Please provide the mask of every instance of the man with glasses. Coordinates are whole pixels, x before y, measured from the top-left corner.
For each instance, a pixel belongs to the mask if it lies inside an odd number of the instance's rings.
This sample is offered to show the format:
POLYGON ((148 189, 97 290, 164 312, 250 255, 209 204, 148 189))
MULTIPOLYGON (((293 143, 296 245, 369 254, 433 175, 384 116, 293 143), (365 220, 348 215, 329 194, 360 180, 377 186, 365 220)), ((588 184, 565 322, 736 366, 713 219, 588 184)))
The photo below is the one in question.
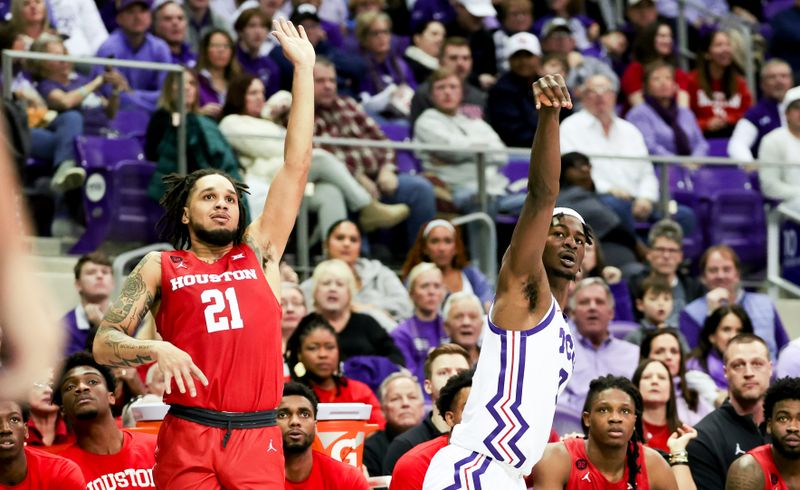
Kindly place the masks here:
POLYGON ((719 408, 708 415, 695 426, 699 435, 687 447, 691 472, 697 487, 706 490, 724 490, 729 466, 739 457, 754 448, 767 442, 766 434, 758 428, 764 420, 763 404, 772 373, 772 364, 766 343, 759 337, 753 334, 746 333, 738 335, 730 340, 723 357, 725 373, 728 383, 728 398, 719 408))
POLYGON ((655 274, 672 286, 673 302, 672 312, 665 322, 670 325, 678 325, 679 315, 686 305, 704 294, 704 289, 700 282, 680 269, 684 259, 683 250, 683 233, 679 224, 671 219, 664 219, 657 222, 649 231, 648 240, 649 249, 646 254, 647 266, 643 271, 632 276, 628 282, 632 297, 632 301, 636 298, 638 289, 642 281, 650 275, 655 274))
MULTIPOLYGON (((652 164, 647 160, 648 150, 641 132, 633 124, 615 115, 617 86, 607 75, 595 74, 587 79, 581 90, 583 109, 563 120, 561 134, 561 152, 582 151, 589 147, 593 154, 618 156, 627 158, 591 158, 592 177, 601 200, 618 214, 626 229, 635 233, 635 221, 646 222, 662 217, 654 207, 659 198, 658 181, 652 164)), ((674 217, 686 234, 694 228, 695 218, 693 211, 688 207, 679 205, 674 217)))

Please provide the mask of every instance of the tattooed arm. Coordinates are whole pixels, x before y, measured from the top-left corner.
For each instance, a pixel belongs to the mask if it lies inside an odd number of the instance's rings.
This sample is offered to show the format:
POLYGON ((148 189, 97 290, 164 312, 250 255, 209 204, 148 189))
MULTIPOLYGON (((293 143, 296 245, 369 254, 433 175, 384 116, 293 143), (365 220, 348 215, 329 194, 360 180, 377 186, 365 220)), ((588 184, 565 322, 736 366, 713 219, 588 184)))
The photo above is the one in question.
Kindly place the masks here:
POLYGON ((197 395, 193 377, 201 381, 204 385, 208 384, 206 377, 194 363, 188 354, 166 341, 148 340, 140 340, 132 337, 138 325, 146 314, 153 306, 160 293, 161 271, 161 257, 159 251, 147 254, 126 279, 119 297, 106 314, 98 329, 93 345, 93 355, 98 362, 115 367, 132 367, 156 361, 165 378, 166 393, 171 393, 171 386, 173 377, 180 392, 185 393, 187 386, 192 397, 197 395))

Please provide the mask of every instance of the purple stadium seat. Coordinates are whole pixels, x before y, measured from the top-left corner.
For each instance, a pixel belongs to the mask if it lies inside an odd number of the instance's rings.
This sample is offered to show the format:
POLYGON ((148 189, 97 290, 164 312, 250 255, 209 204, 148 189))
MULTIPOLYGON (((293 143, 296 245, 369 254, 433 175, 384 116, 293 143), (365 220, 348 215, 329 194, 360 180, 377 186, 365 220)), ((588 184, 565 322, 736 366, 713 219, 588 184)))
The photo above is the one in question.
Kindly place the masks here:
POLYGON ((153 163, 144 161, 141 146, 137 140, 132 138, 113 139, 90 136, 81 136, 76 139, 76 154, 81 164, 87 171, 87 179, 84 189, 84 207, 86 219, 86 231, 69 252, 76 254, 81 254, 93 251, 106 240, 141 241, 150 242, 156 239, 154 225, 160 214, 160 207, 146 195, 146 190, 155 168, 153 163))
POLYGON ((109 169, 113 164, 122 160, 140 160, 144 159, 142 145, 134 138, 108 138, 97 136, 78 136, 75 141, 76 151, 76 155, 80 165, 87 169, 87 173, 95 169, 109 169))
POLYGON ((83 254, 94 250, 106 240, 153 242, 157 240, 155 225, 162 213, 160 206, 147 195, 147 187, 155 170, 155 163, 141 160, 122 160, 103 170, 93 170, 87 180, 84 199, 87 221, 86 231, 69 252, 75 254, 83 254))
POLYGON ((556 408, 552 428, 561 436, 562 436, 572 433, 584 433, 581 425, 582 413, 571 408, 560 405, 557 405, 556 408))
POLYGON ((727 149, 729 138, 711 138, 707 140, 709 144, 708 156, 719 157, 729 157, 727 149))
MULTIPOLYGON (((411 151, 404 150, 396 151, 396 165, 399 173, 414 174, 422 172, 421 164, 411 151)), ((396 123, 386 122, 380 125, 381 129, 389 140, 399 142, 406 142, 411 140, 410 126, 406 123, 396 123)))
POLYGON ((755 268, 763 266, 766 254, 765 242, 766 228, 764 210, 764 201, 760 193, 754 190, 750 176, 743 170, 734 166, 702 167, 695 171, 692 177, 695 193, 700 202, 696 211, 700 227, 705 231, 705 245, 726 244, 732 247, 739 255, 743 263, 755 268))
POLYGON ((618 339, 623 339, 629 333, 633 331, 637 330, 641 327, 638 323, 631 321, 620 321, 614 320, 609 323, 609 331, 612 336, 618 339))
MULTIPOLYGON (((528 180, 529 162, 527 159, 512 159, 499 170, 509 180, 509 184, 523 180, 528 180)), ((526 192, 526 187, 524 187, 517 192, 523 193, 526 192)))
POLYGON ((136 138, 142 144, 144 144, 144 139, 147 127, 150 117, 150 113, 142 111, 130 110, 118 111, 116 116, 110 123, 110 128, 118 133, 119 137, 136 138))
POLYGON ((355 356, 348 359, 343 362, 343 372, 346 377, 363 382, 368 385, 378 397, 378 389, 383 380, 390 375, 400 370, 398 366, 384 356, 355 356))

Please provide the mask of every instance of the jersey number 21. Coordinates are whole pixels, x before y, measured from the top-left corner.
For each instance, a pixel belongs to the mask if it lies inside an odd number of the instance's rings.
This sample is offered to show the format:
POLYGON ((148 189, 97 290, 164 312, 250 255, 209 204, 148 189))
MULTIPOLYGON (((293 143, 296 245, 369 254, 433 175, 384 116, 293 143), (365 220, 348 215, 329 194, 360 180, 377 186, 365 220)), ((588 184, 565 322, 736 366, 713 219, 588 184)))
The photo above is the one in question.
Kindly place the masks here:
POLYGON ((211 333, 233 329, 239 329, 243 328, 243 321, 240 314, 235 288, 231 287, 222 291, 218 289, 212 289, 206 290, 201 293, 201 300, 204 305, 207 305, 204 311, 207 331, 211 333))

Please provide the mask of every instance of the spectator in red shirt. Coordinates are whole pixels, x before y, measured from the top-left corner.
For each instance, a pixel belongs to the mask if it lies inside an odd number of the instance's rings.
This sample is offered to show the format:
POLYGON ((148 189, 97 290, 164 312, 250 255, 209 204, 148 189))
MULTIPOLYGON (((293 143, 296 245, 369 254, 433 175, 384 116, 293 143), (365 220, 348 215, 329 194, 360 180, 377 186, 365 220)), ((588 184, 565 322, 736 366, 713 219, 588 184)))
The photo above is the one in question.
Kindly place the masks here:
POLYGON ((369 487, 363 475, 357 468, 310 449, 316 435, 317 398, 309 388, 302 384, 294 382, 290 382, 284 385, 282 400, 278 408, 277 422, 283 434, 283 446, 285 461, 285 490, 367 490, 369 487))
MULTIPOLYGON (((417 445, 402 456, 394 466, 390 490, 421 490, 424 479, 432 458, 440 449, 448 444, 449 438, 449 432, 427 442, 417 445)), ((461 421, 461 416, 467 399, 471 390, 474 369, 462 371, 450 378, 442 389, 436 404, 438 411, 442 414, 445 421, 451 429, 461 421)))
POLYGON ((80 352, 71 356, 66 360, 54 392, 54 403, 60 406, 66 420, 75 432, 77 442, 60 454, 77 463, 86 479, 88 488, 104 488, 104 481, 112 480, 120 487, 155 488, 152 472, 155 461, 156 435, 121 430, 112 413, 112 406, 115 401, 113 390, 115 379, 109 368, 98 364, 90 353, 80 352))
POLYGON ((675 68, 675 79, 679 88, 677 101, 681 107, 688 107, 689 103, 688 91, 688 74, 678 67, 675 53, 674 38, 671 25, 664 21, 657 21, 644 29, 637 38, 633 48, 634 59, 627 67, 622 75, 621 84, 622 91, 626 97, 627 107, 634 107, 644 101, 644 66, 655 61, 664 61, 675 68))
POLYGON ((698 63, 696 69, 689 74, 689 88, 690 106, 695 115, 702 130, 707 138, 729 137, 732 133, 734 126, 752 104, 752 97, 744 79, 739 73, 739 69, 734 63, 732 43, 728 33, 720 30, 712 33, 703 49, 698 50, 698 63))
POLYGON ((312 388, 319 401, 325 403, 335 403, 354 402, 370 404, 373 408, 368 422, 378 424, 381 430, 385 429, 386 422, 377 399, 369 387, 364 383, 342 376, 339 370, 340 361, 338 336, 331 324, 320 315, 312 314, 303 319, 287 342, 286 351, 286 358, 291 374, 292 379, 312 388))
POLYGON ((672 378, 668 368, 661 360, 647 359, 640 363, 632 378, 632 382, 640 391, 644 404, 644 409, 642 413, 643 438, 646 446, 666 452, 670 452, 667 442, 672 433, 682 427, 682 423, 678 417, 676 401, 672 378))
POLYGON ((32 490, 37 489, 84 490, 85 484, 80 469, 76 464, 59 456, 53 455, 31 447, 26 447, 24 443, 27 435, 27 422, 29 414, 20 403, 12 401, 0 401, 0 488, 7 489, 32 490))
POLYGON ((34 387, 30 392, 28 399, 30 410, 30 416, 26 422, 28 430, 25 442, 28 446, 47 446, 70 443, 74 442, 74 436, 69 430, 60 413, 59 407, 52 403, 53 394, 52 375, 45 380, 34 383, 34 387))

